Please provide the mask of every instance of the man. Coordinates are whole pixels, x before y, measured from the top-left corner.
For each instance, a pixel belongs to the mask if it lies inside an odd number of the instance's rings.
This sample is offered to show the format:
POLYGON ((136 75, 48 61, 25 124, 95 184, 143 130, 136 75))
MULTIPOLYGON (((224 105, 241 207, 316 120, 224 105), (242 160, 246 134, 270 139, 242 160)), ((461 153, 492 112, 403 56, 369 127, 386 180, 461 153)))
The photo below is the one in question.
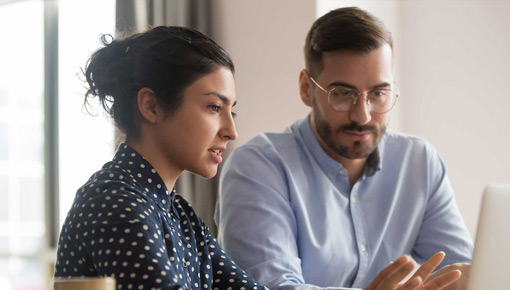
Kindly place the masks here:
MULTIPOLYGON (((458 269, 467 274, 468 264, 471 260, 473 245, 454 200, 454 195, 443 164, 434 148, 423 139, 393 132, 386 132, 391 110, 398 98, 392 71, 392 38, 381 22, 369 14, 357 8, 345 8, 332 11, 318 19, 309 30, 305 46, 306 69, 301 71, 299 81, 301 100, 312 109, 309 115, 293 124, 282 134, 261 134, 234 151, 223 168, 216 214, 220 242, 235 261, 258 280, 273 289, 333 289, 359 288, 372 289, 395 289, 410 270, 394 266, 408 263, 406 256, 387 266, 402 254, 408 254, 422 266, 414 277, 400 289, 414 289, 408 283, 419 283, 418 289, 440 289, 447 284, 437 279, 427 283, 430 265, 441 261, 436 252, 443 250, 446 256, 439 267, 445 267, 431 276, 454 275, 451 269, 458 269)), ((463 289, 467 275, 449 286, 463 289)))

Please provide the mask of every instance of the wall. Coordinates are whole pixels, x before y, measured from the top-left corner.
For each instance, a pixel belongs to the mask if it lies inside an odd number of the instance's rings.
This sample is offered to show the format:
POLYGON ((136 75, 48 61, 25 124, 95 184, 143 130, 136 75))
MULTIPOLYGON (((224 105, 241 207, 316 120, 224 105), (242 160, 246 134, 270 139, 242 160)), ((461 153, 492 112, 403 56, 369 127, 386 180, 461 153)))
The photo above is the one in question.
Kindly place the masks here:
POLYGON ((245 142, 260 132, 265 131, 280 132, 295 120, 307 114, 309 110, 301 101, 298 92, 298 78, 300 70, 304 68, 303 48, 305 37, 310 25, 315 20, 315 1, 273 0, 242 1, 220 0, 213 5, 213 36, 231 55, 236 66, 236 85, 238 105, 236 111, 238 115, 236 122, 239 137, 234 146, 245 142))
POLYGON ((427 138, 436 146, 447 166, 452 184, 456 191, 459 207, 472 234, 475 232, 482 190, 490 182, 510 182, 510 113, 510 94, 507 88, 510 71, 510 57, 507 50, 510 45, 510 35, 507 30, 510 25, 510 1, 424 1, 404 2, 399 3, 400 31, 403 42, 399 45, 404 48, 400 67, 403 99, 403 130, 427 138))

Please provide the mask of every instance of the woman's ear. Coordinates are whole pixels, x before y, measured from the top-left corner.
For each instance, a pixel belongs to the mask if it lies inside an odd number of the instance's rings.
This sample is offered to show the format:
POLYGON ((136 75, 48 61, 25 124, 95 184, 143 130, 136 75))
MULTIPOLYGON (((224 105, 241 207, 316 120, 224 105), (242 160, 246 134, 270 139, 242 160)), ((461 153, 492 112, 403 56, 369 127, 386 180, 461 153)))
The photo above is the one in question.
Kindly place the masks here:
POLYGON ((299 90, 302 102, 306 105, 310 107, 312 106, 311 96, 310 92, 311 88, 310 83, 310 79, 308 73, 304 68, 300 73, 299 78, 299 90))
POLYGON ((139 91, 137 96, 138 108, 142 117, 150 123, 157 123, 157 116, 161 111, 158 104, 156 96, 152 89, 144 87, 139 91))

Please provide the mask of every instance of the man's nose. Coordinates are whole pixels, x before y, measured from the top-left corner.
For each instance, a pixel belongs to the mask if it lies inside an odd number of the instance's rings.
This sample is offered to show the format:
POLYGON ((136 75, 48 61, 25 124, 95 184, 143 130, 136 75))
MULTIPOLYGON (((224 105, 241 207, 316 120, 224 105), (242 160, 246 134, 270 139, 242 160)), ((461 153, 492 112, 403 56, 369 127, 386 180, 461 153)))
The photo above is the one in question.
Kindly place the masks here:
POLYGON ((359 97, 353 101, 353 106, 350 111, 349 114, 350 120, 357 123, 361 125, 364 125, 370 122, 371 118, 371 110, 369 105, 365 97, 361 96, 357 96, 359 97))

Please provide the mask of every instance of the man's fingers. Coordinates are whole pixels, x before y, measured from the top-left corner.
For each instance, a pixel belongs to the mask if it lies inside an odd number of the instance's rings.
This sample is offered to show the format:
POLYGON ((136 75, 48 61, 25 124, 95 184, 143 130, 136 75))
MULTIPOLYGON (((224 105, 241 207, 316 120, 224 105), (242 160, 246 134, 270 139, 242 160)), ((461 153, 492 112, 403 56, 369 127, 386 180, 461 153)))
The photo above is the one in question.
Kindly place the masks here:
POLYGON ((404 284, 396 289, 400 290, 419 290, 422 285, 422 281, 421 277, 417 276, 419 277, 414 277, 409 280, 404 284))
POLYGON ((371 289, 377 289, 378 286, 389 276, 393 273, 398 270, 409 262, 409 258, 405 255, 403 255, 393 262, 391 263, 379 273, 376 277, 366 289, 365 287, 366 290, 371 289))
POLYGON ((382 281, 380 285, 379 284, 380 289, 395 289, 399 283, 401 283, 403 279, 407 277, 413 270, 415 266, 414 262, 413 261, 409 259, 408 262, 397 270, 391 273, 387 278, 382 281))
POLYGON ((436 290, 441 289, 454 282, 460 278, 462 273, 458 270, 453 270, 432 279, 426 284, 425 283, 424 289, 427 290, 436 290))
POLYGON ((428 277, 432 272, 443 260, 445 256, 444 252, 440 251, 435 254, 421 266, 420 267, 413 276, 414 277, 421 277, 423 281, 426 281, 428 277))

